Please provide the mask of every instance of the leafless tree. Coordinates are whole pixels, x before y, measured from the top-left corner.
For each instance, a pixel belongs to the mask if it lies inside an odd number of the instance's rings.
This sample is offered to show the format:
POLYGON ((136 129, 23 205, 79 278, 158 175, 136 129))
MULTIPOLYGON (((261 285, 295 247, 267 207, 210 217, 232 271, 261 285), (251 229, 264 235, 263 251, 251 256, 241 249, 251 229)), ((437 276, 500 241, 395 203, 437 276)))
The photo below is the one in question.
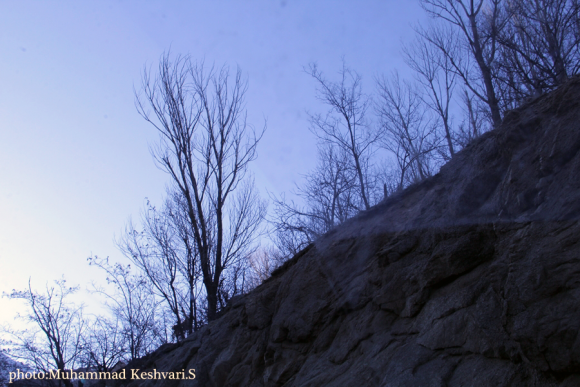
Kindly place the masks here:
POLYGON ((506 21, 501 14, 501 0, 421 0, 422 5, 429 15, 447 24, 451 29, 441 29, 438 34, 431 36, 424 33, 423 37, 440 50, 442 54, 446 56, 455 72, 463 81, 470 91, 488 106, 492 124, 496 128, 501 122, 502 118, 501 105, 498 97, 496 69, 495 63, 500 51, 498 41, 500 33, 506 21), (449 39, 447 33, 452 33, 454 38, 461 39, 462 54, 458 55, 447 50, 447 43, 449 39))
POLYGON ((473 96, 468 89, 464 89, 462 95, 462 102, 463 120, 459 125, 455 134, 455 139, 459 146, 463 148, 473 140, 485 132, 485 111, 486 109, 482 101, 473 96))
POLYGON ((514 0, 505 2, 505 11, 508 21, 501 32, 499 42, 503 47, 500 78, 510 93, 509 97, 517 103, 531 96, 535 96, 561 85, 569 76, 577 73, 580 69, 580 3, 576 0, 514 0))
POLYGON ((119 316, 115 316, 111 319, 101 316, 97 316, 91 321, 87 322, 87 333, 84 337, 81 363, 87 368, 96 369, 97 372, 110 372, 117 363, 126 360, 126 356, 128 351, 127 338, 123 331, 122 323, 119 318, 119 316))
POLYGON ((382 146, 394 155, 398 166, 398 179, 397 188, 401 189, 410 184, 424 179, 431 176, 435 167, 434 152, 439 146, 435 131, 436 127, 428 113, 429 109, 425 106, 424 99, 410 82, 401 81, 396 72, 389 78, 383 77, 377 80, 379 97, 376 108, 384 135, 381 139, 382 146))
MULTIPOLYGON (((306 230, 310 229, 311 227, 308 223, 304 224, 298 223, 306 220, 298 216, 290 217, 295 212, 291 212, 279 214, 277 209, 275 209, 275 217, 283 217, 273 221, 274 227, 274 232, 271 234, 270 239, 279 251, 283 261, 288 259, 297 254, 312 242, 310 235, 306 230), (279 225, 275 223, 279 221, 279 225)), ((285 199, 282 195, 281 203, 286 204, 285 199)), ((297 207, 292 203, 290 207, 293 210, 297 207)), ((274 206, 279 206, 276 202, 274 206)))
POLYGON ((331 143, 321 143, 318 147, 318 163, 316 168, 310 173, 305 176, 305 185, 297 188, 296 194, 304 204, 302 206, 294 202, 274 198, 275 212, 272 222, 275 232, 274 242, 283 255, 291 256, 297 253, 320 236, 359 212, 359 198, 357 194, 358 174, 349 161, 350 157, 348 151, 331 143))
POLYGON ((142 215, 142 230, 138 231, 131 221, 127 226, 124 235, 116 244, 125 256, 131 260, 144 274, 173 315, 176 326, 184 326, 183 322, 187 321, 185 329, 180 330, 177 339, 184 339, 186 334, 190 334, 205 322, 203 314, 198 311, 199 287, 200 272, 198 256, 193 240, 192 234, 187 226, 185 216, 186 210, 179 199, 181 195, 170 192, 163 208, 159 210, 148 201, 142 215))
POLYGON ((283 256, 280 253, 274 246, 262 247, 249 257, 249 264, 248 283, 251 288, 255 288, 271 276, 272 272, 281 265, 283 264, 284 260, 283 256))
POLYGON ((340 79, 337 83, 326 79, 315 63, 304 70, 315 79, 318 85, 317 98, 329 107, 329 111, 325 114, 310 114, 311 131, 323 142, 334 145, 339 151, 348 155, 347 166, 355 172, 357 180, 358 195, 361 203, 359 210, 368 209, 373 205, 372 195, 373 185, 370 170, 370 161, 373 150, 373 146, 379 137, 379 133, 370 126, 366 115, 371 99, 362 93, 361 75, 347 67, 343 60, 342 68, 339 73, 340 79))
POLYGON ((454 135, 451 120, 451 108, 457 76, 451 63, 450 57, 457 57, 458 48, 457 43, 452 34, 442 31, 442 26, 433 26, 429 29, 418 27, 416 40, 410 45, 403 48, 407 64, 415 71, 417 81, 425 88, 424 103, 437 115, 447 146, 448 153, 444 153, 445 160, 453 156, 455 152, 454 143, 454 135), (433 37, 438 35, 438 44, 445 49, 441 50, 428 41, 425 37, 429 36, 433 37), (442 53, 447 52, 448 56, 442 53))
MULTIPOLYGON (((27 306, 29 310, 25 315, 19 315, 19 318, 29 323, 30 328, 22 330, 4 329, 4 333, 9 337, 3 344, 9 348, 8 353, 13 359, 24 362, 40 372, 70 369, 79 365, 82 352, 83 335, 85 330, 85 321, 83 317, 83 307, 74 304, 69 301, 70 296, 78 291, 78 287, 68 287, 64 279, 56 281, 54 286, 46 286, 45 292, 41 293, 33 290, 30 281, 27 289, 18 291, 14 290, 9 294, 4 294, 7 298, 23 300, 27 306)), ((60 380, 66 386, 72 386, 71 381, 64 378, 60 380)))
POLYGON ((160 326, 156 318, 159 313, 159 302, 154 296, 149 282, 142 276, 131 273, 130 265, 125 266, 118 263, 110 264, 108 260, 95 256, 88 258, 89 265, 97 266, 105 272, 108 284, 113 287, 113 291, 93 284, 93 292, 99 294, 105 298, 105 304, 111 312, 113 317, 120 322, 130 361, 139 358, 151 352, 163 343, 165 326, 160 326))
POLYGON ((157 76, 152 78, 151 71, 144 71, 141 93, 136 96, 136 105, 139 113, 160 132, 160 142, 153 152, 157 165, 170 175, 176 190, 185 204, 188 226, 192 233, 196 252, 198 256, 207 297, 207 316, 210 321, 216 317, 221 284, 224 272, 249 255, 254 249, 253 243, 258 234, 258 228, 265 215, 265 205, 258 197, 250 180, 245 179, 248 164, 256 158, 256 147, 264 131, 257 132, 246 123, 246 116, 243 104, 247 86, 239 69, 232 78, 227 67, 205 69, 203 63, 195 63, 188 57, 178 56, 172 61, 169 54, 164 54, 161 59, 157 76))
POLYGON ((202 276, 198 251, 195 242, 195 237, 188 221, 187 210, 187 204, 180 192, 173 191, 168 191, 168 196, 166 202, 165 215, 170 220, 170 224, 175 234, 177 255, 176 253, 178 269, 184 284, 185 294, 183 298, 182 305, 186 305, 186 308, 181 307, 182 312, 188 323, 185 332, 189 334, 201 328, 207 321, 206 309, 207 303, 207 298, 201 281, 202 276))

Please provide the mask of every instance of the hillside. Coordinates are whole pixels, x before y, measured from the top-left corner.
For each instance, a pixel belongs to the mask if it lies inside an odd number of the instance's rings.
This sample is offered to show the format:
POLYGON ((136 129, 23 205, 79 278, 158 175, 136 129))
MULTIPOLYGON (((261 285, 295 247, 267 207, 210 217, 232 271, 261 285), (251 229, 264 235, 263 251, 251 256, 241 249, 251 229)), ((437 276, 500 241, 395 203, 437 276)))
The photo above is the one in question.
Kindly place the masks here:
POLYGON ((269 280, 244 297, 236 298, 224 315, 178 345, 168 345, 128 368, 169 370, 195 369, 195 381, 134 380, 128 385, 249 386, 580 386, 580 224, 580 78, 575 78, 559 89, 507 114, 501 127, 483 136, 459 153, 435 176, 389 199, 337 228, 285 264, 269 280))

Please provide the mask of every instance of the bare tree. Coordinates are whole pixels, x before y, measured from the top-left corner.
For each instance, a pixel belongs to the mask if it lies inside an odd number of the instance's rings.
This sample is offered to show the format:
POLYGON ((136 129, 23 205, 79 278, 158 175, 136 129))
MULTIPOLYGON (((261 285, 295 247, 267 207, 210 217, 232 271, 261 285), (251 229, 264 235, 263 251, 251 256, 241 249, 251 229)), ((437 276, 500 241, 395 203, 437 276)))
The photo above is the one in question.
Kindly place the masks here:
MULTIPOLYGON (((294 209, 298 209, 301 214, 301 209, 296 207, 295 203, 291 203, 283 212, 279 213, 279 209, 276 208, 273 223, 274 227, 274 231, 270 237, 271 241, 279 251, 283 261, 288 259, 297 254, 303 249, 309 245, 313 240, 308 231, 311 227, 309 223, 301 224, 309 218, 304 218, 299 215, 295 215, 294 209)), ((284 196, 279 200, 282 204, 286 205, 284 196)), ((274 206, 278 207, 279 205, 276 201, 274 206)))
POLYGON ((471 92, 488 106, 492 124, 495 128, 501 123, 502 117, 501 106, 498 96, 498 89, 495 63, 500 51, 498 41, 500 32, 505 24, 505 18, 501 18, 501 0, 421 0, 422 7, 433 17, 447 23, 453 29, 447 30, 439 30, 440 33, 433 35, 423 34, 422 36, 441 51, 448 59, 455 72, 464 82, 471 92), (462 39, 463 54, 458 55, 448 51, 447 43, 449 40, 446 33, 451 33, 457 39, 462 39), (475 65, 471 65, 475 61, 475 65))
POLYGON ((255 252, 249 259, 249 265, 248 282, 250 287, 254 288, 260 285, 261 283, 269 278, 274 270, 283 264, 284 258, 274 246, 270 246, 268 247, 262 247, 255 252))
POLYGON ((142 93, 136 96, 136 105, 139 113, 160 132, 160 142, 153 152, 157 165, 170 175, 176 191, 180 194, 187 210, 187 221, 192 233, 196 252, 198 256, 207 297, 207 316, 210 321, 216 317, 223 273, 254 251, 253 242, 258 235, 258 228, 265 215, 265 204, 258 198, 251 182, 245 179, 248 164, 256 158, 256 147, 264 131, 257 132, 247 124, 243 103, 247 86, 239 69, 232 78, 227 67, 205 69, 202 63, 193 63, 189 57, 178 56, 173 62, 167 53, 161 57, 158 76, 152 80, 151 71, 143 72, 142 93))
POLYGON ((169 309, 174 318, 176 327, 186 326, 176 338, 182 339, 203 324, 205 320, 202 314, 198 312, 198 287, 200 274, 198 256, 191 233, 184 221, 186 210, 179 201, 180 195, 170 192, 163 208, 159 210, 148 201, 142 215, 142 231, 137 231, 132 222, 127 225, 124 235, 117 243, 120 250, 128 258, 140 269, 169 309), (187 320, 187 324, 182 323, 187 320))
POLYGON ((110 310, 115 319, 120 322, 130 361, 139 358, 151 352, 164 342, 164 334, 165 326, 161 326, 156 319, 159 312, 159 302, 155 298, 147 280, 142 276, 132 274, 130 265, 124 266, 118 263, 112 265, 108 262, 108 258, 100 258, 96 256, 88 258, 89 265, 93 265, 102 269, 107 275, 106 279, 109 285, 113 286, 114 291, 93 284, 93 292, 102 295, 105 299, 105 304, 110 310))
POLYGON ((370 159, 373 152, 373 146, 379 137, 379 132, 371 128, 366 117, 367 110, 370 104, 370 98, 363 94, 360 75, 347 67, 343 60, 342 68, 339 73, 341 79, 337 82, 333 82, 326 79, 315 63, 304 70, 318 82, 317 98, 329 107, 329 111, 325 115, 319 114, 310 114, 311 131, 324 143, 333 144, 338 150, 348 155, 347 165, 356 173, 358 193, 361 204, 358 210, 369 209, 373 203, 371 192, 374 188, 370 171, 370 159))
POLYGON ((499 42, 503 47, 501 80, 510 93, 508 97, 517 103, 531 96, 535 96, 561 85, 569 76, 577 73, 580 69, 580 3, 576 0, 514 0, 504 3, 508 22, 501 32, 499 42))
POLYGON ((384 134, 381 140, 382 146, 394 155, 398 166, 398 178, 397 189, 401 189, 410 184, 424 179, 432 175, 435 165, 433 154, 439 146, 435 131, 436 127, 428 113, 428 108, 424 105, 424 100, 414 86, 408 82, 401 81, 397 73, 394 73, 390 79, 385 77, 378 79, 379 99, 376 108, 384 134))
POLYGON ((182 195, 175 191, 168 191, 168 197, 166 201, 165 215, 170 219, 170 223, 175 234, 177 246, 177 258, 178 270, 181 275, 185 290, 185 296, 181 304, 187 306, 185 311, 181 306, 182 312, 188 323, 185 331, 188 335, 202 327, 207 321, 206 309, 207 303, 207 298, 201 281, 202 277, 198 251, 195 242, 195 237, 188 221, 187 210, 187 204, 182 195))
POLYGON ((473 96, 468 89, 464 89, 462 95, 462 101, 463 119, 457 129, 455 136, 456 141, 460 147, 464 147, 485 132, 485 108, 482 101, 473 96))
POLYGON ((97 372, 110 372, 117 363, 127 360, 126 355, 128 351, 127 338, 123 331, 122 323, 117 315, 110 319, 103 316, 97 316, 91 321, 87 323, 88 333, 84 336, 82 356, 82 364, 87 368, 96 369, 97 372))
MULTIPOLYGON (((54 286, 46 286, 45 292, 41 293, 32 290, 30 280, 27 289, 18 291, 14 290, 9 294, 4 294, 7 298, 23 300, 29 309, 28 313, 18 317, 30 324, 30 328, 22 330, 4 329, 4 333, 10 338, 3 344, 8 347, 8 353, 12 358, 26 363, 40 372, 48 373, 55 370, 71 369, 79 365, 82 351, 83 335, 85 328, 85 321, 83 317, 83 307, 72 304, 68 301, 69 297, 78 291, 78 287, 68 287, 64 279, 56 281, 54 286)), ((73 386, 69 379, 63 378, 59 380, 66 386, 73 386)))
POLYGON ((275 231, 275 244, 284 256, 291 256, 297 253, 320 236, 359 212, 359 199, 357 193, 358 177, 357 173, 349 161, 350 157, 346 150, 329 143, 323 143, 318 145, 318 163, 316 168, 310 173, 305 176, 305 185, 297 188, 296 194, 304 204, 301 206, 293 201, 288 202, 282 199, 274 198, 275 214, 272 221, 275 231))
POLYGON ((458 50, 457 43, 452 34, 441 31, 442 27, 432 27, 428 30, 418 27, 416 40, 410 45, 403 48, 407 64, 414 70, 418 81, 425 90, 424 102, 438 117, 447 145, 448 155, 443 153, 445 160, 453 156, 455 152, 454 143, 454 135, 451 122, 451 113, 450 109, 457 76, 451 63, 450 57, 456 57, 458 50), (428 41, 424 36, 438 36, 438 44, 445 49, 440 50, 428 41), (448 55, 443 54, 444 50, 448 55))

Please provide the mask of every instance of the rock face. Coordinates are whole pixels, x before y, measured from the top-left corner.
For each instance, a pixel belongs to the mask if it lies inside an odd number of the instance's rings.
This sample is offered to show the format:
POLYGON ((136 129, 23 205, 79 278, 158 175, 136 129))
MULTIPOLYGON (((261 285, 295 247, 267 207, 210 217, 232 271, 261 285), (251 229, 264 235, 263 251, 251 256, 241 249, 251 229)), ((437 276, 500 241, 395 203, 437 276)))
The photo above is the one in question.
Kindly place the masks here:
POLYGON ((234 300, 224 315, 181 343, 167 346, 140 362, 139 368, 177 371, 195 369, 195 381, 133 380, 129 385, 272 386, 580 386, 580 102, 580 78, 575 78, 561 88, 509 113, 499 129, 486 134, 455 156, 436 176, 391 198, 335 229, 286 263, 271 278, 249 294, 234 300))

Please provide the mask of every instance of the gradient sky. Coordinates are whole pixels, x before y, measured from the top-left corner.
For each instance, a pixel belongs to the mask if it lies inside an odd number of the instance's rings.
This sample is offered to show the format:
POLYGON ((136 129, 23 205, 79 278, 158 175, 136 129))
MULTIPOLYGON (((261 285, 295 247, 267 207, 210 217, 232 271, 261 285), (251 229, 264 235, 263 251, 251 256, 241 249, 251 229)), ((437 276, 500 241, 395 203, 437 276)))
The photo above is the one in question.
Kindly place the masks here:
MULTIPOLYGON (((0 0, 0 292, 26 288, 29 276, 35 289, 63 275, 70 283, 85 286, 93 279, 102 279, 97 270, 87 265, 86 258, 94 254, 122 260, 112 240, 121 232, 130 215, 137 221, 146 197, 159 204, 169 178, 156 168, 148 149, 157 139, 156 131, 136 113, 133 88, 138 89, 144 66, 156 66, 160 55, 169 48, 173 54, 188 54, 207 63, 238 65, 249 79, 247 98, 248 122, 260 128, 267 119, 267 131, 258 148, 258 158, 251 167, 262 195, 286 193, 315 165, 315 139, 308 129, 307 111, 322 111, 323 107, 315 98, 315 82, 301 69, 314 60, 329 79, 333 79, 340 67, 342 58, 363 76, 363 86, 368 93, 373 92, 373 77, 395 69, 406 73, 400 50, 401 42, 412 39, 412 24, 427 20, 417 0, 355 0, 166 1, 46 1, 0 0)), ((12 320, 15 302, 0 298, 0 323, 12 320)))

